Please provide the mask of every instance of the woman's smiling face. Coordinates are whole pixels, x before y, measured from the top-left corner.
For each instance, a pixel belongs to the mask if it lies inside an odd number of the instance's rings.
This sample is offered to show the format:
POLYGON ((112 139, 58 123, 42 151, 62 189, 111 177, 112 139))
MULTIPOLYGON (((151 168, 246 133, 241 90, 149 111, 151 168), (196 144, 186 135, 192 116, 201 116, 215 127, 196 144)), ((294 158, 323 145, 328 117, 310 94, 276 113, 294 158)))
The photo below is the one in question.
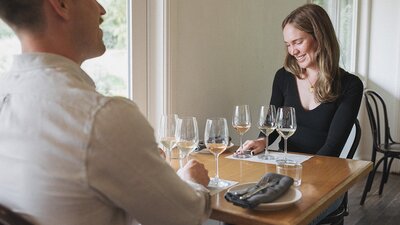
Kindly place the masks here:
POLYGON ((284 41, 287 47, 287 52, 291 55, 296 59, 299 66, 304 69, 307 68, 311 68, 315 69, 317 67, 316 60, 316 53, 317 45, 316 41, 313 36, 296 28, 296 27, 289 23, 284 27, 283 32, 284 41))

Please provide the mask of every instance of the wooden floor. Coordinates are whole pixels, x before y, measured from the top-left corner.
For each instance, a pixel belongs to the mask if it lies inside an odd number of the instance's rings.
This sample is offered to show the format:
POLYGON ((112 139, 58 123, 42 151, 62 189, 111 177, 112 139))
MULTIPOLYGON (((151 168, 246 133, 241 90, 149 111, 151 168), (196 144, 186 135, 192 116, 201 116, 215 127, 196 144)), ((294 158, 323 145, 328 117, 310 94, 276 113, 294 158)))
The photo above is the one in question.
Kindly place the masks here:
POLYGON ((396 174, 390 175, 388 182, 385 184, 382 196, 378 196, 381 173, 377 173, 374 179, 373 185, 370 192, 368 194, 365 202, 363 206, 359 205, 366 181, 366 179, 359 182, 349 190, 349 216, 345 217, 345 225, 396 225, 400 224, 400 175, 396 174))

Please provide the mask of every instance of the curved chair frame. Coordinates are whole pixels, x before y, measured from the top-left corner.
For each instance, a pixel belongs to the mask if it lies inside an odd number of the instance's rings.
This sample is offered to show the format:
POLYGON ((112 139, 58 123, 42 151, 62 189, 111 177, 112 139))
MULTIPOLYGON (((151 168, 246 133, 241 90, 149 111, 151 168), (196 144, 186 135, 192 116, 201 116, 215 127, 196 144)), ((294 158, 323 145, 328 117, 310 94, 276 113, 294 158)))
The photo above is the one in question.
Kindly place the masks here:
POLYGON ((369 174, 363 193, 360 203, 360 206, 364 204, 367 194, 371 189, 374 177, 377 170, 381 163, 383 162, 383 173, 379 189, 379 195, 383 194, 383 188, 385 183, 387 183, 391 167, 394 159, 400 159, 400 143, 393 140, 390 133, 390 129, 388 119, 388 115, 386 105, 384 100, 377 92, 368 89, 364 91, 365 102, 372 133, 373 139, 372 153, 371 160, 374 165, 373 169, 369 174), (377 162, 377 153, 384 154, 377 162), (383 125, 381 121, 383 117, 383 125), (382 135, 381 130, 383 133, 382 135))

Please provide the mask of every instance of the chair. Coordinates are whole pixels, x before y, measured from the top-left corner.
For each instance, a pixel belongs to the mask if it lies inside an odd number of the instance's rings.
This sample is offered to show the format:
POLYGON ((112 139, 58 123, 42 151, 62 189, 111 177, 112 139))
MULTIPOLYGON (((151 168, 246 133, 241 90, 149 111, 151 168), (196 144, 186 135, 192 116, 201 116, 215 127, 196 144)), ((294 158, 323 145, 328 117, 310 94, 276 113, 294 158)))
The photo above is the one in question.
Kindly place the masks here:
MULTIPOLYGON (((343 225, 344 223, 344 217, 349 215, 348 208, 348 192, 346 192, 344 196, 343 200, 339 207, 333 212, 326 217, 321 221, 317 224, 326 224, 339 225, 343 225)), ((346 158, 348 159, 352 159, 357 149, 361 136, 361 128, 358 120, 357 118, 354 125, 355 129, 355 134, 354 139, 349 151, 348 152, 346 158)))
POLYGON ((386 105, 382 97, 376 92, 372 90, 365 90, 364 93, 367 111, 372 133, 373 141, 371 161, 373 162, 374 168, 369 174, 364 190, 360 203, 360 206, 364 204, 367 194, 371 189, 374 177, 377 170, 381 163, 383 162, 382 176, 379 189, 379 195, 381 195, 383 191, 384 184, 387 183, 391 167, 394 159, 400 159, 400 143, 393 140, 390 133, 390 129, 388 121, 388 117, 386 105), (384 154, 377 162, 377 153, 384 154))
POLYGON ((1 205, 0 206, 0 225, 33 225, 33 224, 29 222, 21 216, 7 208, 1 205))

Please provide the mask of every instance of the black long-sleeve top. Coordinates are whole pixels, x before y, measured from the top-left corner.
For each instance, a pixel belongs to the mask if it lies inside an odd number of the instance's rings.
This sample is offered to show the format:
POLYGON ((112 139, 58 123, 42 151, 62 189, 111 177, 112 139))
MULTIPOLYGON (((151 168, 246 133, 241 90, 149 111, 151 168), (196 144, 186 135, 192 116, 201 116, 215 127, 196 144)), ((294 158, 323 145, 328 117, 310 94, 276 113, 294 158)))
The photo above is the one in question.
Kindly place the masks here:
MULTIPOLYGON (((288 151, 331 156, 339 156, 351 131, 359 110, 363 91, 363 84, 359 78, 341 69, 341 89, 339 97, 334 102, 322 103, 314 109, 310 110, 304 109, 301 103, 295 76, 283 68, 277 71, 274 79, 270 104, 277 108, 283 106, 289 106, 294 107, 296 112, 297 128, 296 132, 288 139, 288 151)), ((272 144, 279 135, 275 130, 269 137, 269 143, 272 144)), ((280 149, 283 149, 283 139, 279 143, 280 149)))

